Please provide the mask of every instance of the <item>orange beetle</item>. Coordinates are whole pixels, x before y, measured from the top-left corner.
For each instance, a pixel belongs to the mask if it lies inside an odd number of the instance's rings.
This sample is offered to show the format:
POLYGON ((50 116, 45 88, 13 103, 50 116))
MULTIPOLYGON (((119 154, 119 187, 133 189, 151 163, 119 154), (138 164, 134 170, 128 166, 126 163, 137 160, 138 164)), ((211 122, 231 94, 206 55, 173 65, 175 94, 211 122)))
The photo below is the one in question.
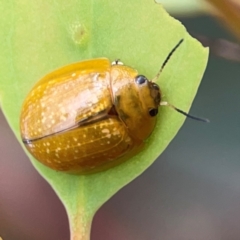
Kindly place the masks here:
MULTIPOLYGON (((123 162, 140 151, 144 147, 144 142, 150 135, 154 129, 156 122, 156 117, 161 100, 161 95, 159 86, 142 75, 139 75, 137 71, 116 61, 111 64, 107 58, 101 58, 79 62, 63 67, 47 75, 37 83, 26 98, 22 108, 20 123, 22 140, 29 151, 37 160, 53 169, 67 172, 85 174, 104 170, 123 162)), ((171 55, 183 40, 182 39, 170 53, 156 77, 157 78, 171 55)), ((162 105, 173 106, 163 101, 162 105)))
POLYGON ((117 61, 112 66, 108 59, 103 58, 101 59, 89 60, 63 67, 46 76, 38 82, 29 94, 24 103, 21 116, 21 132, 23 141, 28 149, 34 157, 44 164, 56 170, 73 172, 86 173, 100 170, 108 165, 115 165, 115 162, 121 162, 140 151, 143 146, 143 141, 148 138, 155 126, 157 113, 160 102, 160 91, 158 85, 148 81, 144 76, 138 75, 137 71, 129 67, 121 65, 117 61))

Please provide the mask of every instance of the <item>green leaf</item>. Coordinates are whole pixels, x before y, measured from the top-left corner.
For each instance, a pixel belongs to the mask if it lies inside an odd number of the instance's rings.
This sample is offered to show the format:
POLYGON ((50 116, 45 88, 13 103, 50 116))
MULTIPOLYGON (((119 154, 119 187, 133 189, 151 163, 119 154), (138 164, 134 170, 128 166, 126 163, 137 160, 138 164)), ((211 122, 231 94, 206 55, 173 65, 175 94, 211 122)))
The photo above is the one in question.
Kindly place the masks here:
MULTIPOLYGON (((184 42, 177 50, 167 64, 158 81, 161 87, 165 99, 183 110, 188 111, 195 95, 207 62, 208 50, 203 48, 198 42, 190 37, 183 26, 167 14, 160 5, 151 0, 126 1, 108 0, 101 1, 77 0, 44 0, 40 1, 24 0, 13 0, 9 1, 1 1, 0 6, 1 13, 0 62, 0 97, 2 109, 12 129, 21 143, 19 131, 19 119, 22 103, 25 97, 37 80, 54 69, 73 62, 99 57, 108 57, 111 61, 120 58, 125 64, 137 69, 151 79, 155 76, 164 60, 173 47, 184 37, 184 42)), ((156 128, 154 132, 148 140, 143 151, 124 164, 104 172, 86 176, 71 175, 54 171, 40 164, 27 153, 33 164, 43 177, 49 182, 60 198, 67 210, 71 228, 71 239, 89 239, 90 226, 94 214, 100 206, 122 187, 131 181, 148 168, 166 147, 182 125, 185 118, 178 113, 167 107, 161 107, 156 128)))

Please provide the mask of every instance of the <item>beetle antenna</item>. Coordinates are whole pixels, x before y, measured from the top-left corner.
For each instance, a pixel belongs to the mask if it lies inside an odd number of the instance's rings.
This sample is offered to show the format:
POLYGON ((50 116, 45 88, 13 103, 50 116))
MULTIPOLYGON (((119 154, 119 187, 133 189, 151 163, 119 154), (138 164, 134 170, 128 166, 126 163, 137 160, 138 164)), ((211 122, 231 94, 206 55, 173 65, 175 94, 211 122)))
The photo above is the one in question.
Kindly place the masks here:
POLYGON ((185 39, 181 39, 178 43, 171 51, 166 58, 161 67, 158 73, 157 74, 152 80, 154 82, 158 79, 162 71, 169 60, 178 47, 179 47, 184 40, 185 39))
POLYGON ((167 102, 161 102, 160 105, 162 106, 166 106, 170 107, 180 113, 184 115, 189 118, 199 121, 208 123, 210 122, 209 119, 202 118, 194 116, 191 115, 185 112, 180 109, 179 109, 172 105, 167 102))

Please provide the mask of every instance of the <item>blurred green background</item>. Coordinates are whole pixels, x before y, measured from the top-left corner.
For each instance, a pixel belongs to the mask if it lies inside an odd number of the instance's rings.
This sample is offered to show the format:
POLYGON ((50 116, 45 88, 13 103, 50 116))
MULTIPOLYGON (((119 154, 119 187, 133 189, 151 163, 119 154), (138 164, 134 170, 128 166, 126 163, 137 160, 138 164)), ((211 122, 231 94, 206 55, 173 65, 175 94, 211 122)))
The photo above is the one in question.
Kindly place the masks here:
MULTIPOLYGON (((102 207, 95 216, 93 223, 91 240, 193 240, 240 240, 240 110, 240 70, 239 63, 229 61, 210 55, 209 63, 197 96, 191 109, 192 114, 209 118, 211 123, 205 124, 190 120, 186 120, 185 124, 167 149, 146 172, 119 192, 102 207)), ((0 206, 0 236, 5 240, 64 240, 69 239, 69 234, 67 218, 64 208, 48 184, 39 175, 33 167, 9 128, 1 112, 0 114, 0 206)), ((211 18, 203 16, 194 18, 180 19, 191 33, 217 38, 234 39, 222 27, 211 18)))

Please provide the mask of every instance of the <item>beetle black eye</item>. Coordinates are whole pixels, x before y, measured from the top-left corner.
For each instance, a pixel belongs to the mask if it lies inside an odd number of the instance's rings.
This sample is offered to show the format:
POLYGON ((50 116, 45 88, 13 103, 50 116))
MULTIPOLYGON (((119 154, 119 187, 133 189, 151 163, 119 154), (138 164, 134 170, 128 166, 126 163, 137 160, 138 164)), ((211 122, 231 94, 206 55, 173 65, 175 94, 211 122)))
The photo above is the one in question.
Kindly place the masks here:
POLYGON ((158 109, 157 108, 153 108, 149 110, 149 115, 153 117, 157 115, 158 113, 158 109))
POLYGON ((136 83, 140 85, 143 84, 148 81, 146 77, 142 75, 138 75, 135 79, 136 83))

